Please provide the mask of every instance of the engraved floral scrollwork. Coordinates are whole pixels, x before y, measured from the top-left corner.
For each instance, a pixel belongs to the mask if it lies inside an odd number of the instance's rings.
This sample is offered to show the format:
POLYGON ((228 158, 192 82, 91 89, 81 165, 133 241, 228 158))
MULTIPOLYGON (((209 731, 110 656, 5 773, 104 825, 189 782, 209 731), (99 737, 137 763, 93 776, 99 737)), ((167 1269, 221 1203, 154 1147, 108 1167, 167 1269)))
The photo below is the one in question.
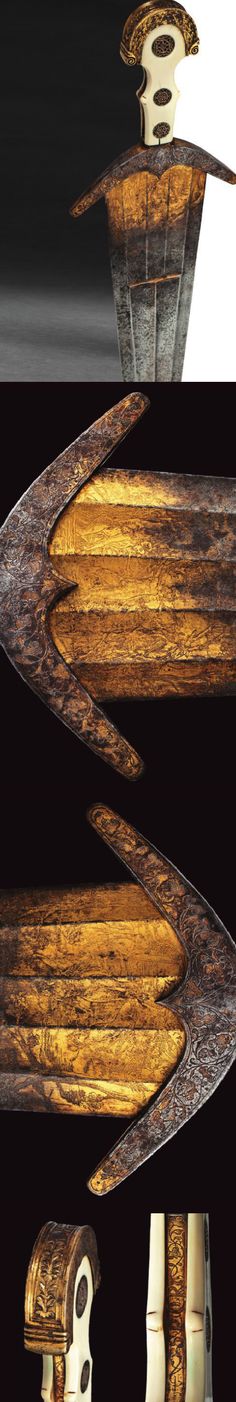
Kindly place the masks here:
POLYGON ((184 1402, 185 1396, 186 1370, 185 1316, 186 1296, 187 1250, 187 1214, 167 1214, 167 1249, 166 1253, 167 1261, 167 1358, 166 1395, 166 1402, 184 1402))
MULTIPOLYGON (((94 1290, 98 1288, 100 1277, 98 1256, 95 1234, 90 1227, 77 1227, 49 1222, 42 1229, 35 1243, 27 1275, 25 1298, 25 1325, 24 1338, 26 1347, 37 1352, 52 1352, 56 1357, 68 1352, 73 1339, 73 1324, 74 1290, 77 1273, 83 1257, 87 1256, 91 1266, 94 1290)), ((61 1377, 62 1369, 60 1364, 59 1372, 61 1377)))
POLYGON ((90 1183, 93 1191, 104 1192, 115 1186, 159 1148, 200 1108, 214 1091, 234 1060, 236 1041, 235 997, 236 993, 236 950, 230 936, 213 911, 172 864, 133 828, 113 812, 100 805, 91 810, 89 817, 94 827, 140 882, 163 916, 167 918, 184 946, 187 958, 187 970, 182 987, 165 1004, 171 1006, 182 1021, 186 1035, 185 1050, 175 1072, 144 1113, 121 1138, 92 1176, 90 1183))
POLYGON ((65 1376, 65 1361, 63 1355, 55 1355, 53 1359, 53 1397, 52 1402, 64 1402, 65 1376))
POLYGON ((0 530, 0 607, 1 611, 0 642, 22 677, 67 726, 97 753, 129 777, 137 777, 142 771, 142 762, 128 743, 123 738, 79 682, 53 643, 48 620, 50 608, 60 596, 67 594, 74 586, 70 580, 62 582, 48 555, 48 541, 58 516, 81 486, 129 431, 150 404, 142 394, 133 393, 127 396, 117 405, 106 413, 62 453, 31 486, 10 514, 0 530))

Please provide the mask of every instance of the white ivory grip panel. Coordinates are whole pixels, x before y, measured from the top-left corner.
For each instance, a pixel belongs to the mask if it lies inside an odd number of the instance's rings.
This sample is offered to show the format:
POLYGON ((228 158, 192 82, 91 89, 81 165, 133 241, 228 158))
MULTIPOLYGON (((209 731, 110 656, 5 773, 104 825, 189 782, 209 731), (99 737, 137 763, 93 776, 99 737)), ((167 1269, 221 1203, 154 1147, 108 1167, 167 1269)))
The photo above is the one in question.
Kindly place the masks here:
POLYGON ((172 141, 176 105, 179 94, 179 90, 175 81, 175 71, 177 64, 185 57, 185 42, 181 32, 175 25, 168 25, 168 38, 172 42, 171 51, 162 54, 157 51, 161 46, 161 39, 166 37, 167 31, 167 25, 164 24, 149 32, 145 39, 142 52, 142 63, 146 80, 137 93, 140 104, 142 116, 142 136, 145 145, 150 146, 166 143, 172 141))

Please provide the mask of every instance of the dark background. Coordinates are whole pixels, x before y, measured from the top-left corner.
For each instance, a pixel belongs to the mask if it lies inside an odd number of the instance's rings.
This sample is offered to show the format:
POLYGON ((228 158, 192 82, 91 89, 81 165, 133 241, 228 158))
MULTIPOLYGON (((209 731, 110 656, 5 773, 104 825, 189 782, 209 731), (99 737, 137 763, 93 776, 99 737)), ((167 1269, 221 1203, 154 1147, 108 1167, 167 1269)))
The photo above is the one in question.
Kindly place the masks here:
POLYGON ((11 0, 2 0, 1 19, 2 80, 1 87, 3 141, 0 161, 1 181, 1 265, 0 380, 112 380, 121 378, 109 262, 105 203, 103 199, 79 221, 71 218, 68 211, 77 196, 122 152, 140 139, 139 106, 135 95, 142 69, 128 69, 119 56, 121 34, 127 14, 127 3, 90 0, 11 0))
POLYGON ((27 0, 2 0, 2 118, 5 135, 2 155, 5 196, 2 247, 6 272, 12 278, 17 260, 17 277, 23 284, 42 280, 43 285, 75 285, 78 278, 101 282, 102 273, 108 286, 104 201, 78 222, 70 219, 68 211, 74 200, 115 157, 139 139, 139 108, 135 94, 141 72, 140 68, 128 69, 121 59, 119 52, 123 24, 127 16, 127 2, 88 0, 27 0))
MULTIPOLYGON (((2 1114, 1 1253, 2 1302, 1 1319, 3 1396, 21 1396, 28 1402, 40 1395, 41 1362, 23 1349, 23 1317, 25 1276, 35 1237, 46 1219, 93 1224, 97 1234, 103 1282, 94 1307, 91 1337, 95 1356, 93 1402, 120 1402, 135 1394, 138 1402, 145 1402, 145 1320, 150 1210, 210 1210, 214 1332, 214 1402, 232 1395, 234 1308, 234 1201, 235 1189, 233 1115, 235 1080, 233 1068, 203 1109, 164 1148, 110 1196, 98 1200, 84 1186, 91 1170, 128 1122, 123 1120, 54 1115, 2 1114)), ((105 707, 145 760, 146 768, 143 780, 131 785, 84 747, 28 689, 2 653, 1 692, 2 784, 1 885, 92 883, 126 879, 124 869, 84 821, 89 802, 106 801, 130 820, 185 873, 212 905, 234 936, 235 914, 235 700, 228 698, 122 703, 105 707)), ((202 389, 197 409, 195 387, 162 386, 161 394, 150 385, 151 410, 112 457, 113 465, 233 475, 234 404, 231 388, 219 395, 217 413, 215 387, 202 389)), ((48 462, 123 393, 119 386, 83 385, 7 387, 1 401, 2 469, 2 519, 48 462)))

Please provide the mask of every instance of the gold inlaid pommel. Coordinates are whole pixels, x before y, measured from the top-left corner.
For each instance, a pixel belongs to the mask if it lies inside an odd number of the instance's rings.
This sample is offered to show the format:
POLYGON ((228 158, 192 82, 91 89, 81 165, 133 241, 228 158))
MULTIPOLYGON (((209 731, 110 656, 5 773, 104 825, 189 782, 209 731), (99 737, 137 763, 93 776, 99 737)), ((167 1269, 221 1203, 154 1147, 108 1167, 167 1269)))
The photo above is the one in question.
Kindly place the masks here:
POLYGON ((125 63, 129 65, 137 64, 142 62, 142 53, 145 40, 152 30, 166 26, 175 26, 183 36, 186 54, 197 54, 199 47, 199 38, 195 22, 182 5, 177 3, 169 4, 157 3, 153 4, 151 0, 147 0, 147 3, 138 6, 131 14, 126 21, 123 30, 120 49, 121 56, 125 63))
MULTIPOLYGON (((48 1221, 41 1230, 34 1246, 27 1274, 25 1297, 25 1322, 24 1339, 25 1347, 36 1352, 49 1353, 68 1353, 73 1340, 73 1313, 75 1308, 78 1316, 78 1303, 75 1299, 76 1284, 82 1261, 88 1262, 92 1277, 93 1293, 98 1288, 100 1276, 96 1239, 93 1230, 88 1226, 77 1227, 48 1221)), ((88 1282, 83 1285, 86 1297, 88 1293, 88 1282)), ((88 1273, 85 1266, 84 1279, 88 1273)))

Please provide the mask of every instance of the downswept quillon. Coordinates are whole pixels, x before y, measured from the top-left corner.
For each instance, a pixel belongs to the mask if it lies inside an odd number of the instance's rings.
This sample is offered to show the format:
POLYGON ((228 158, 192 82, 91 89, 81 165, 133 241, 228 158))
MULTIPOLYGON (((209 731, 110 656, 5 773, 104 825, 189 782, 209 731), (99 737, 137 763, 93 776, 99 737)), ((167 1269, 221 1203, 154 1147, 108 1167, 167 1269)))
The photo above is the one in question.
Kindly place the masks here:
POLYGON ((187 966, 182 988, 171 997, 171 1009, 177 1013, 186 1036, 185 1051, 175 1073, 135 1124, 129 1128, 91 1177, 89 1185, 96 1194, 105 1193, 116 1186, 168 1140, 204 1103, 213 1092, 233 1062, 236 1052, 236 950, 230 936, 214 912, 176 868, 127 822, 101 804, 89 811, 90 821, 102 838, 141 884, 162 915, 167 918, 178 937, 185 953, 187 966))
POLYGON ((88 815, 95 830, 127 867, 139 884, 69 892, 6 892, 1 899, 1 968, 2 1020, 0 1050, 0 1097, 2 1108, 104 1114, 139 1115, 91 1176, 89 1187, 99 1195, 117 1186, 180 1129, 213 1093, 235 1057, 235 949, 229 934, 205 901, 163 855, 118 815, 98 804, 88 815))
POLYGON ((234 479, 155 472, 104 469, 102 465, 150 405, 145 395, 132 392, 101 417, 58 457, 29 488, 5 522, 0 533, 1 570, 0 575, 1 620, 0 641, 23 679, 78 737, 128 779, 138 779, 143 769, 142 760, 97 703, 121 698, 236 693, 236 483, 234 479))

